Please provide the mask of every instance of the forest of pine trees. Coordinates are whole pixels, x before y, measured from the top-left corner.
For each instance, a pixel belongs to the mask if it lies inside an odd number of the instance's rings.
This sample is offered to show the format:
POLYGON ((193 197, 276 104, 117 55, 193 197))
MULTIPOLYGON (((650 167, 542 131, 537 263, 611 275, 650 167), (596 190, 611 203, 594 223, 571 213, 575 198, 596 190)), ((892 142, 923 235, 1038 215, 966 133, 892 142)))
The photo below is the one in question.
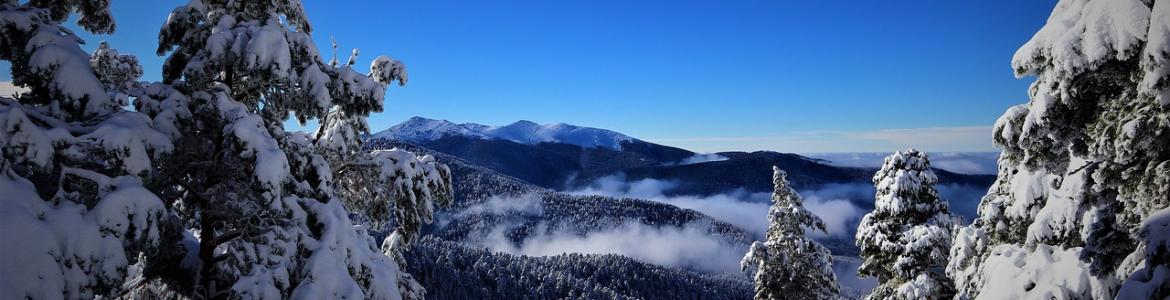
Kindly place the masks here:
MULTIPOLYGON (((0 0, 0 59, 11 63, 12 82, 22 91, 0 101, 0 240, 20 242, 18 247, 0 247, 0 299, 162 298, 167 299, 425 299, 426 288, 459 279, 450 289, 428 293, 442 297, 559 298, 692 298, 841 299, 830 250, 808 236, 814 231, 827 232, 825 222, 809 210, 780 167, 773 167, 773 188, 765 240, 752 243, 740 263, 751 279, 656 266, 615 255, 510 256, 450 243, 504 222, 484 214, 453 221, 423 238, 439 207, 467 208, 474 202, 457 203, 458 197, 485 199, 484 191, 534 195, 550 212, 524 218, 508 238, 521 239, 550 223, 587 224, 572 229, 583 232, 633 220, 658 227, 704 223, 706 233, 746 245, 750 234, 697 212, 659 203, 591 196, 570 196, 476 170, 476 166, 440 163, 435 157, 382 141, 366 144, 369 114, 382 111, 388 88, 407 84, 406 65, 383 55, 372 59, 367 69, 357 69, 357 50, 343 63, 335 56, 326 61, 315 45, 306 11, 299 0, 265 1, 193 0, 174 9, 159 30, 156 54, 165 58, 160 82, 144 82, 140 60, 103 41, 89 54, 66 22, 91 33, 108 34, 117 29, 107 1, 0 0), (284 131, 285 121, 320 122, 312 133, 284 131), (454 179, 456 172, 479 177, 454 179)), ((863 262, 857 274, 879 281, 868 299, 1162 299, 1170 297, 1170 0, 1060 0, 1045 25, 1016 52, 1010 64, 1018 77, 1033 77, 1028 102, 1008 108, 994 125, 992 139, 1001 150, 997 180, 978 205, 978 218, 967 222, 953 215, 949 204, 934 187, 938 180, 927 153, 912 149, 892 153, 873 177, 875 208, 863 217, 854 237, 863 262)))

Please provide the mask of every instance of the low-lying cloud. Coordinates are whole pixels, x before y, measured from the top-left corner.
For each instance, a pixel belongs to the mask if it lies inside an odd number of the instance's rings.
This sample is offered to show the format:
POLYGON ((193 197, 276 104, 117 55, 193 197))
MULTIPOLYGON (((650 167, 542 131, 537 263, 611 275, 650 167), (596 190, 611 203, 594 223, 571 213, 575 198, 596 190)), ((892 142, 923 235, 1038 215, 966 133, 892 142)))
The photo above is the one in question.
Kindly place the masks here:
POLYGON ((446 227, 451 221, 481 214, 503 216, 525 216, 542 215, 544 212, 540 196, 535 194, 525 194, 513 197, 507 197, 494 195, 483 201, 458 211, 455 211, 450 214, 439 214, 435 223, 438 228, 446 227))
POLYGON ((769 136, 726 136, 649 138, 644 140, 651 142, 704 152, 738 151, 746 149, 763 149, 801 153, 862 151, 869 152, 880 152, 913 147, 933 152, 950 151, 994 151, 991 126, 970 126, 966 127, 943 127, 844 131, 831 130, 817 131, 787 132, 769 136))
MULTIPOLYGON (((737 226, 761 237, 768 226, 766 213, 770 205, 770 192, 748 192, 741 188, 719 194, 703 196, 689 195, 668 195, 671 190, 678 187, 680 183, 674 180, 644 179, 628 181, 623 173, 599 178, 587 186, 567 193, 582 195, 597 195, 641 199, 659 202, 698 211, 715 219, 737 226)), ((875 187, 869 183, 836 183, 823 185, 814 189, 798 190, 805 202, 805 207, 821 218, 826 224, 829 237, 852 237, 862 216, 872 210, 875 187)), ((935 187, 942 199, 949 202, 953 213, 964 217, 969 223, 975 217, 979 201, 986 192, 986 187, 960 184, 940 184, 935 187)), ((818 232, 809 232, 815 237, 826 236, 818 232)))
POLYGON ((708 162, 723 161, 727 160, 730 158, 714 153, 697 153, 676 163, 668 163, 665 165, 686 165, 702 163, 708 162))
POLYGON ((476 214, 503 215, 513 214, 538 215, 543 214, 543 208, 539 195, 533 194, 526 194, 515 197, 504 197, 495 195, 480 203, 468 207, 456 213, 456 218, 476 214))
POLYGON ((544 211, 540 196, 534 193, 512 197, 492 196, 482 202, 444 216, 439 221, 440 228, 453 220, 483 215, 503 216, 504 221, 493 226, 484 234, 467 236, 462 242, 485 248, 495 252, 502 252, 516 255, 549 256, 570 253, 593 254, 618 254, 653 264, 711 272, 738 273, 738 261, 746 251, 746 245, 739 245, 710 234, 710 222, 695 222, 680 226, 654 226, 632 221, 610 228, 581 234, 572 230, 573 225, 542 222, 534 225, 526 223, 524 216, 542 215, 544 211), (523 240, 517 241, 509 237, 509 233, 521 226, 532 226, 523 240))
MULTIPOLYGON (((516 219, 493 226, 486 234, 470 237, 463 242, 494 251, 517 255, 549 256, 567 253, 596 254, 618 254, 653 264, 719 273, 739 273, 739 262, 746 250, 744 245, 738 245, 710 234, 709 223, 697 222, 680 226, 653 226, 634 221, 611 228, 582 234, 571 230, 566 224, 537 224, 522 241, 509 240, 508 234, 523 223, 516 219)), ((666 196, 671 189, 678 187, 678 181, 647 179, 628 181, 622 175, 600 178, 588 186, 570 193, 646 199, 695 210, 748 231, 758 239, 762 238, 767 227, 766 213, 770 205, 770 192, 753 193, 740 189, 709 196, 666 196)), ((872 208, 874 187, 866 183, 828 184, 819 188, 799 191, 805 200, 805 207, 822 218, 826 222, 831 238, 851 238, 861 216, 872 208)), ((522 195, 515 197, 496 196, 447 216, 448 220, 482 214, 508 216, 541 215, 544 211, 538 195, 522 195)), ((940 196, 952 203, 952 210, 970 220, 980 197, 986 191, 982 188, 964 185, 937 185, 940 196)), ((839 261, 834 269, 845 284, 857 289, 872 289, 873 281, 853 276, 856 266, 847 261, 839 261)), ((826 237, 820 233, 809 232, 814 237, 826 237)))
MULTIPOLYGON (((968 174, 974 174, 993 175, 997 173, 998 169, 997 165, 999 152, 937 152, 928 154, 933 167, 957 173, 968 174)), ((886 152, 866 152, 862 153, 811 153, 803 155, 813 158, 825 160, 830 165, 846 167, 880 168, 884 162, 885 157, 891 154, 886 152)))
MULTIPOLYGON (((751 193, 741 188, 724 193, 706 196, 682 195, 666 196, 667 192, 677 187, 679 182, 671 180, 647 179, 627 181, 623 173, 599 178, 588 186, 568 193, 583 195, 600 195, 614 197, 636 198, 664 203, 701 212, 713 218, 742 228, 761 237, 767 228, 767 211, 771 204, 769 192, 751 193)), ((857 192, 869 191, 869 197, 872 198, 872 185, 827 185, 823 188, 814 190, 800 191, 805 200, 805 207, 822 218, 826 223, 829 236, 849 236, 856 226, 856 222, 865 211, 849 199, 865 199, 847 197, 861 194, 857 192)))
POLYGON ((731 273, 738 272, 738 262, 747 249, 730 244, 711 236, 703 225, 692 224, 684 227, 664 226, 649 226, 634 221, 609 230, 590 232, 582 236, 566 230, 551 231, 536 230, 537 234, 530 236, 516 245, 506 237, 507 226, 499 226, 480 242, 482 246, 496 252, 503 252, 517 255, 540 256, 549 256, 570 253, 595 254, 618 254, 654 264, 695 269, 700 271, 731 273))

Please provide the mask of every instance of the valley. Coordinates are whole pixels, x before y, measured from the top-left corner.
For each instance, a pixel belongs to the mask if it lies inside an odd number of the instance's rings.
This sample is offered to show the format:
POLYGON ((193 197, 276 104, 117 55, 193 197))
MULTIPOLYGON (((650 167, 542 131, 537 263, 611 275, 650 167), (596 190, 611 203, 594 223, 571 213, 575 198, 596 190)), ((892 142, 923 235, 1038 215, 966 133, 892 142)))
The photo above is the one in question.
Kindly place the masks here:
MULTIPOLYGON (((518 286, 529 287, 521 295, 607 295, 619 298, 749 298, 750 283, 746 274, 739 271, 739 259, 752 240, 761 240, 771 186, 771 165, 785 166, 792 181, 830 225, 830 233, 812 235, 834 253, 844 295, 862 295, 876 284, 871 279, 856 278, 857 250, 851 238, 861 214, 873 208, 873 187, 869 180, 876 168, 834 166, 806 156, 767 151, 703 154, 647 142, 608 130, 567 125, 526 125, 527 134, 512 125, 497 127, 475 124, 460 124, 416 117, 394 127, 371 135, 365 146, 371 149, 397 148, 431 156, 452 169, 455 202, 451 208, 438 211, 435 223, 424 229, 424 239, 407 254, 407 269, 425 285, 452 281, 490 281, 442 292, 449 296, 499 297, 516 294, 518 286), (593 271, 583 274, 574 271, 545 273, 547 282, 559 282, 556 288, 527 284, 515 285, 534 276, 530 270, 563 269, 565 264, 593 271), (676 294, 650 295, 645 293, 664 280, 696 283, 676 294), (643 272, 652 272, 658 279, 632 282, 617 290, 595 289, 610 286, 615 278, 646 278, 643 272), (730 289, 746 294, 718 294, 713 291, 730 289), (626 259, 638 263, 635 269, 624 268, 626 259)), ((938 169, 941 186, 960 186, 956 193, 983 194, 994 176, 960 174, 938 169)), ((973 211, 974 202, 963 202, 973 211)))

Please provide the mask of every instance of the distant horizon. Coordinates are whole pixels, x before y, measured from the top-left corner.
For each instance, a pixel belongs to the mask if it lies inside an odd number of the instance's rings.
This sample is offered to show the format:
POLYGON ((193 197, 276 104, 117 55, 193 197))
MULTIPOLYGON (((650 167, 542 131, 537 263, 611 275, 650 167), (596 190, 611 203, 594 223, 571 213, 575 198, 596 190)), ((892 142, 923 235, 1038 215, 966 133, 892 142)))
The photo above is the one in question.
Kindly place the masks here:
MULTIPOLYGON (((422 3, 391 1, 339 0, 304 4, 313 23, 313 37, 324 60, 333 56, 332 41, 338 41, 337 54, 343 61, 353 48, 361 49, 355 69, 364 73, 375 56, 388 55, 404 62, 411 77, 406 86, 389 88, 383 112, 370 115, 370 128, 386 128, 413 116, 496 124, 525 118, 540 123, 559 122, 615 130, 645 140, 702 152, 754 149, 788 152, 886 152, 913 146, 926 151, 996 151, 991 142, 991 125, 1009 107, 1026 102, 1031 78, 1016 79, 1010 66, 1011 55, 1042 26, 1056 2, 999 0, 967 2, 917 0, 893 3, 744 1, 732 4, 697 1, 526 1, 492 4, 459 1, 422 3), (370 26, 370 20, 387 20, 383 26, 370 26)), ((155 39, 169 11, 186 1, 114 0, 111 6, 117 29, 112 35, 93 35, 67 23, 86 43, 82 49, 90 52, 103 40, 122 53, 135 54, 143 65, 144 81, 160 81, 163 58, 157 55, 155 39)), ((0 92, 12 90, 10 73, 0 71, 0 92)), ((290 119, 285 128, 302 128, 290 119)))
MULTIPOLYGON (((374 129, 369 139, 386 138, 423 145, 450 135, 462 136, 468 139, 487 139, 507 141, 529 145, 546 142, 560 143, 582 147, 608 148, 623 151, 620 141, 636 140, 690 151, 695 154, 677 161, 671 161, 667 164, 691 164, 729 160, 730 152, 749 153, 760 152, 787 153, 799 155, 831 166, 875 169, 883 167, 886 158, 896 151, 902 151, 912 147, 889 150, 860 152, 797 152, 769 149, 733 149, 705 152, 628 135, 619 130, 563 123, 549 123, 541 124, 528 120, 519 120, 503 124, 485 124, 474 122, 462 122, 415 116, 404 122, 385 129, 374 129)), ((917 147, 929 157, 932 167, 962 174, 994 175, 999 172, 1000 151, 935 151, 917 147)))
MULTIPOLYGON (((580 127, 601 129, 615 132, 648 142, 683 149, 697 153, 740 152, 769 151, 800 154, 842 154, 865 153, 891 153, 912 148, 928 152, 949 153, 997 153, 1001 151, 991 146, 991 126, 982 127, 978 126, 953 128, 888 129, 871 132, 817 132, 799 133, 792 136, 754 137, 737 138, 747 141, 757 141, 762 143, 783 143, 788 142, 811 143, 837 141, 839 143, 846 143, 862 139, 885 141, 885 148, 863 148, 856 151, 794 151, 783 149, 782 144, 769 148, 729 148, 738 145, 743 145, 751 143, 734 143, 719 147, 719 141, 736 138, 718 138, 714 139, 692 138, 681 139, 640 137, 626 132, 620 129, 565 122, 541 122, 526 118, 498 124, 488 124, 483 122, 443 119, 424 116, 411 116, 401 122, 378 128, 371 127, 371 134, 375 134, 407 121, 412 118, 419 118, 450 122, 456 124, 474 124, 490 126, 502 126, 524 121, 544 125, 565 124, 580 127), (967 138, 985 129, 988 147, 953 148, 953 145, 964 145, 955 139, 967 138), (818 135, 832 135, 833 139, 824 138, 814 139, 818 135), (710 144, 714 147, 703 147, 704 144, 710 144), (954 138, 946 139, 947 134, 954 138), (917 141, 923 143, 912 144, 917 141), (941 140, 929 141, 941 138, 941 140)), ((311 131, 313 127, 303 127, 286 124, 286 128, 294 130, 311 131)))

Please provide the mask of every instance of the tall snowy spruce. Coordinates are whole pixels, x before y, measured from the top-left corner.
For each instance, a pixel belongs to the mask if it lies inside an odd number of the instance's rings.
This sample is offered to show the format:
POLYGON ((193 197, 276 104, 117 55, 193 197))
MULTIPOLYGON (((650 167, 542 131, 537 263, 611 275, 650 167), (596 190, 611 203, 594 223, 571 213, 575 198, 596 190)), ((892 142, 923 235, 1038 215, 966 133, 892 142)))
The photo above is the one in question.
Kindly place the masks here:
POLYGON ((80 14, 77 22, 82 29, 96 33, 107 33, 115 29, 105 1, 38 1, 0 1, 0 59, 11 62, 13 83, 26 91, 12 98, 0 97, 0 237, 11 244, 0 249, 0 299, 87 299, 122 295, 136 265, 166 261, 165 243, 177 240, 177 221, 168 213, 163 200, 143 185, 152 175, 153 161, 173 151, 173 146, 166 136, 153 128, 151 120, 142 113, 124 110, 126 89, 131 88, 142 73, 137 61, 103 45, 92 58, 80 48, 81 40, 62 25, 72 11, 80 14))
POLYGON ((832 269, 831 253, 825 247, 805 236, 805 229, 810 228, 826 232, 825 223, 818 217, 803 207, 803 200, 797 192, 791 188, 784 171, 774 166, 774 192, 772 196, 773 203, 768 212, 769 225, 765 242, 754 242, 741 262, 741 266, 745 271, 754 270, 755 299, 839 299, 839 287, 832 269))
POLYGON ((401 150, 364 151, 360 134, 367 133, 366 116, 381 111, 386 88, 393 82, 406 83, 404 65, 386 57, 375 58, 367 75, 352 70, 357 51, 346 64, 325 63, 311 39, 309 25, 300 1, 193 1, 174 10, 160 32, 158 54, 170 53, 163 70, 164 83, 147 87, 135 108, 148 114, 173 139, 177 149, 159 169, 160 177, 150 183, 169 199, 175 199, 172 208, 198 235, 198 266, 191 292, 201 297, 324 299, 328 298, 369 299, 422 298, 422 288, 399 268, 399 253, 417 234, 421 223, 429 222, 435 205, 451 202, 450 171, 427 157, 418 157, 401 150), (318 119, 321 125, 316 134, 286 133, 281 126, 293 113, 299 120, 318 119), (370 234, 392 223, 401 225, 379 246, 370 234))
POLYGON ((1009 108, 994 126, 994 141, 1002 149, 998 179, 981 202, 977 221, 957 233, 946 273, 954 279, 960 298, 1002 299, 1077 298, 1110 299, 1162 299, 1170 296, 1170 177, 1170 76, 1170 0, 1061 0, 1044 27, 1016 52, 1012 65, 1018 77, 1035 76, 1028 103, 1009 108))
POLYGON ((950 299, 954 294, 953 282, 943 274, 951 246, 952 230, 957 222, 950 212, 948 203, 941 199, 933 186, 938 180, 931 168, 927 154, 913 149, 896 152, 886 158, 882 167, 873 177, 876 190, 874 211, 865 215, 859 225, 855 238, 863 263, 859 270, 859 275, 877 278, 880 284, 869 294, 868 299, 950 299))
POLYGON ((101 44, 92 56, 80 51, 81 40, 60 25, 76 11, 80 27, 96 33, 112 33, 114 25, 104 1, 42 1, 0 2, 0 58, 12 62, 13 84, 28 90, 14 98, 0 98, 0 192, 0 234, 4 240, 22 241, 20 247, 0 247, 0 298, 67 299, 110 298, 421 299, 425 290, 401 269, 401 252, 431 219, 435 205, 449 204, 452 198, 450 170, 431 159, 400 150, 363 150, 360 135, 367 132, 366 116, 381 109, 387 86, 407 81, 403 64, 383 56, 374 60, 367 75, 352 70, 356 54, 345 64, 323 62, 312 41, 300 1, 193 1, 174 10, 160 33, 159 55, 170 53, 163 71, 164 83, 138 83, 143 72, 136 59, 101 44), (281 124, 290 117, 321 120, 320 130, 313 134, 284 132, 281 124), (373 236, 387 236, 379 243, 373 236))

